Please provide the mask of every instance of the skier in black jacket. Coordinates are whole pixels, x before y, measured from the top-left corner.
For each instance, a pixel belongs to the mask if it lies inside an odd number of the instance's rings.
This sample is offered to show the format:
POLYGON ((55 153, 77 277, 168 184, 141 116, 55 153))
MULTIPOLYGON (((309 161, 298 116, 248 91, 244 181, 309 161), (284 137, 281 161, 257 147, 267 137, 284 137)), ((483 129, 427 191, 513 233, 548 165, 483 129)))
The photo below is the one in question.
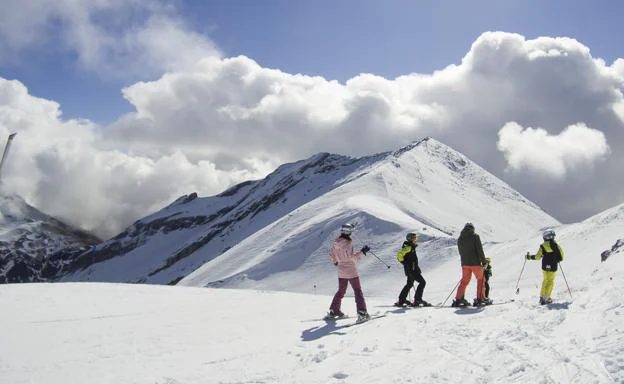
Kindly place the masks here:
POLYGON ((401 291, 399 295, 399 298, 395 305, 401 307, 406 305, 419 306, 430 306, 431 304, 423 300, 422 298, 426 282, 422 275, 421 270, 418 265, 418 258, 416 253, 417 241, 418 237, 416 233, 408 233, 406 236, 406 241, 403 243, 402 248, 397 254, 397 260, 403 264, 405 274, 407 278, 406 284, 401 291), (411 303, 407 300, 407 296, 414 284, 414 282, 418 282, 413 303, 411 303))

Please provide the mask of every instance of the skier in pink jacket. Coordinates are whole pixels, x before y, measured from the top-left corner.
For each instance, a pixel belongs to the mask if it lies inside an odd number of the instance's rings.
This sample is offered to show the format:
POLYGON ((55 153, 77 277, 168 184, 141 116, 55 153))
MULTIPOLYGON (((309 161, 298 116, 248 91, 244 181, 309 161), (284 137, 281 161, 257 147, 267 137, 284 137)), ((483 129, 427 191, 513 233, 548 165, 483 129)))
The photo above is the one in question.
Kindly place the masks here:
POLYGON ((331 304, 329 313, 327 317, 332 319, 346 316, 340 310, 342 300, 346 292, 348 283, 350 284, 354 292, 358 317, 358 321, 366 320, 370 317, 367 310, 359 278, 356 262, 360 260, 370 249, 366 244, 359 252, 355 253, 352 242, 351 237, 353 230, 353 225, 349 224, 345 224, 341 226, 341 235, 333 242, 329 255, 330 259, 338 269, 338 278, 339 286, 331 304))

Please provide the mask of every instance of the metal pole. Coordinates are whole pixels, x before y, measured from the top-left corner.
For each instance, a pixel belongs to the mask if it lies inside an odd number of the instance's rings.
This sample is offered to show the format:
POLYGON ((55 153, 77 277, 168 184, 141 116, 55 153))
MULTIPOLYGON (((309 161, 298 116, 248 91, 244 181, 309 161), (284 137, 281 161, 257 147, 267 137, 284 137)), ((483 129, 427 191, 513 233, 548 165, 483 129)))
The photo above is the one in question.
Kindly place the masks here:
POLYGON ((569 293, 571 297, 571 299, 573 299, 570 288, 567 281, 565 274, 561 265, 562 264, 559 264, 559 268, 560 268, 569 293))
POLYGON ((526 264, 527 258, 526 260, 526 256, 525 258, 521 272, 517 282, 516 289, 516 295, 520 294, 519 293, 519 282, 526 264))
POLYGON ((391 266, 386 263, 381 259, 373 252, 370 249, 369 251, 370 253, 381 262, 382 262, 389 270, 391 266))
POLYGON ((455 291, 459 285, 461 281, 461 279, 460 279, 453 289, 452 289, 450 293, 444 301, 440 306, 440 307, 444 306, 444 305, 450 297, 455 291))
POLYGON ((3 166, 5 161, 8 156, 9 150, 13 139, 17 133, 13 133, 8 136, 8 137, 6 145, 3 154, 2 158, 0 161, 0 185, 2 181, 1 176, 3 166))

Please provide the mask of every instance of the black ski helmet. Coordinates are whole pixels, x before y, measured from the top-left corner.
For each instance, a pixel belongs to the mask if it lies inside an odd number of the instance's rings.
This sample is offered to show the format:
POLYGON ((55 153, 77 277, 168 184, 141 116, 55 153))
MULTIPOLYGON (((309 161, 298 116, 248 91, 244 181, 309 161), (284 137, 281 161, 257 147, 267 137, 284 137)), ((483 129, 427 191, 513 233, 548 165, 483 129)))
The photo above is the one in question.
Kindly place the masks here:
POLYGON ((465 224, 464 229, 470 230, 474 230, 475 229, 474 225, 470 222, 469 222, 465 224))
POLYGON ((417 233, 411 232, 409 232, 406 236, 406 240, 408 241, 412 241, 413 238, 417 238, 418 237, 417 233))

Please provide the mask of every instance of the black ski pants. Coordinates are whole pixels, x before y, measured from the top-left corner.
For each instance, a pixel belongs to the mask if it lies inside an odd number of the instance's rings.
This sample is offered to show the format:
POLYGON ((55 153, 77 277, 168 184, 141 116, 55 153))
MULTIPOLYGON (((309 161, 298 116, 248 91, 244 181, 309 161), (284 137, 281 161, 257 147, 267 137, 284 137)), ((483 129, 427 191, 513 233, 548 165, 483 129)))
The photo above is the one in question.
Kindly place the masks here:
POLYGON ((406 269, 407 280, 406 284, 401 291, 399 297, 399 302, 405 302, 408 295, 415 282, 418 282, 414 299, 415 302, 421 301, 426 283, 425 279, 423 277, 419 268, 418 267, 417 271, 407 271, 406 269))

